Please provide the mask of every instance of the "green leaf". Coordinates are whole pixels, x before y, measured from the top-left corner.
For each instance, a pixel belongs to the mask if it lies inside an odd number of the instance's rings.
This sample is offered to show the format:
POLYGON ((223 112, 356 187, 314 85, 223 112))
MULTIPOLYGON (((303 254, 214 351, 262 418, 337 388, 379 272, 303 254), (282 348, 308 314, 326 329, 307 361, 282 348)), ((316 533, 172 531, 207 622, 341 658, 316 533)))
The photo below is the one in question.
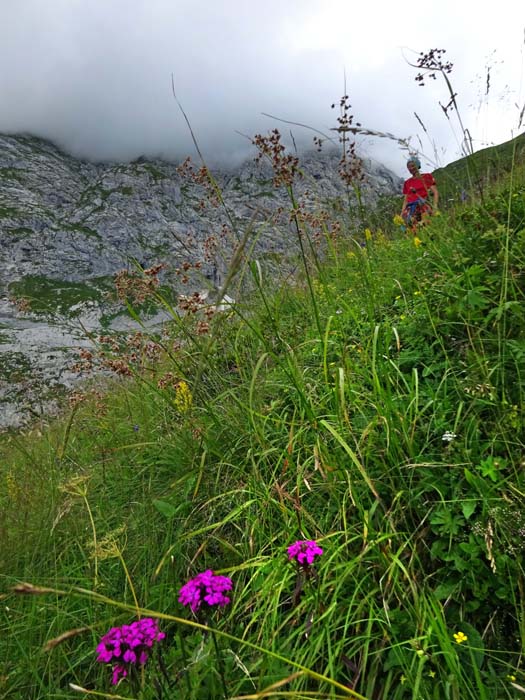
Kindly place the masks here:
POLYGON ((472 558, 479 556, 481 553, 481 548, 477 543, 473 542, 462 542, 458 544, 461 551, 467 554, 472 558))
POLYGON ((443 600, 448 598, 458 591, 460 588, 457 581, 450 581, 439 584, 436 588, 434 592, 435 597, 439 600, 443 600))
POLYGON ((470 624, 466 622, 461 622, 458 626, 468 637, 467 643, 470 648, 472 659, 478 668, 481 668, 484 658, 485 648, 483 640, 479 632, 470 624))
POLYGON ((502 458, 494 458, 490 456, 485 459, 481 461, 477 468, 481 472, 482 476, 491 479, 494 483, 498 481, 499 477, 499 471, 506 467, 506 460, 502 458))
POLYGON ((489 291, 484 287, 480 287, 468 291, 464 299, 468 308, 481 310, 485 308, 489 305, 490 301, 480 292, 485 291, 489 291))
POLYGON ((453 512, 447 507, 443 507, 436 510, 430 518, 430 522, 434 527, 437 532, 458 535, 464 524, 464 520, 461 516, 453 514, 453 512))
POLYGON ((467 501, 463 501, 461 506, 463 515, 467 521, 471 517, 475 510, 477 504, 475 500, 471 500, 467 501))
POLYGON ((168 502, 160 500, 153 500, 153 504, 158 511, 167 518, 171 518, 175 516, 177 511, 177 507, 168 502))

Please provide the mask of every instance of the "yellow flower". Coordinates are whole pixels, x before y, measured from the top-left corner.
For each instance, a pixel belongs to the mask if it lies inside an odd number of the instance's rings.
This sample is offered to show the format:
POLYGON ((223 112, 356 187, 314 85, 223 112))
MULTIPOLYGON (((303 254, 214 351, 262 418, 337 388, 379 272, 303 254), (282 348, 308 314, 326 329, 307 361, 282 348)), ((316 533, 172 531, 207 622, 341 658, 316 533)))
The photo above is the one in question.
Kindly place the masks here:
POLYGON ((19 496, 21 491, 20 487, 12 470, 7 472, 5 477, 7 489, 7 494, 10 500, 17 500, 18 496, 19 496))
POLYGON ((430 678, 434 678, 436 674, 436 672, 432 670, 431 669, 428 673, 428 675, 430 678))
POLYGON ((422 244, 421 238, 420 240, 419 237, 415 236, 413 240, 415 246, 418 247, 422 244))
POLYGON ((462 631, 455 633, 453 636, 457 644, 460 644, 468 640, 468 638, 462 631))
POLYGON ((422 295, 422 292, 420 291, 415 291, 414 294, 414 296, 418 296, 422 295))
POLYGON ((512 682, 515 682, 517 680, 515 675, 511 674, 507 674, 506 678, 508 678, 506 679, 512 682))
POLYGON ((181 414, 187 413, 191 409, 192 403, 192 393, 187 384, 183 379, 176 384, 175 390, 174 405, 177 411, 181 414))
POLYGON ((405 683, 407 679, 405 675, 403 673, 400 678, 401 685, 405 683))
POLYGON ((370 229, 368 228, 366 228, 364 234, 365 232, 365 237, 367 241, 370 241, 372 238, 372 233, 370 229))
POLYGON ((398 214, 393 217, 393 223, 396 225, 400 226, 404 224, 404 221, 402 217, 398 214))

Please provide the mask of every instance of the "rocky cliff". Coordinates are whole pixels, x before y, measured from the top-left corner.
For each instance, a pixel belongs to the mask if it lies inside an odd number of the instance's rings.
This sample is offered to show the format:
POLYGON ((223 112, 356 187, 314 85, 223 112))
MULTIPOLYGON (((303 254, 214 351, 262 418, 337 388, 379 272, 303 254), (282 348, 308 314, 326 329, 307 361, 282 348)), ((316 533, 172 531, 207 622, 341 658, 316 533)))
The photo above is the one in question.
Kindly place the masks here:
MULTIPOLYGON (((278 226, 279 210, 290 208, 285 188, 274 188, 270 166, 250 160, 238 168, 212 171, 225 202, 219 206, 207 179, 199 176, 198 165, 192 170, 159 160, 140 159, 128 164, 100 164, 78 161, 46 141, 29 136, 0 136, 0 410, 0 427, 19 424, 26 414, 14 400, 22 394, 26 400, 26 409, 32 411, 51 385, 69 385, 76 379, 66 368, 71 348, 84 342, 70 324, 96 329, 104 315, 102 297, 116 272, 137 262, 145 267, 165 263, 164 279, 175 288, 181 283, 176 271, 185 261, 200 262, 198 278, 189 281, 200 288, 207 282, 212 288, 220 285, 236 242, 249 226, 254 238, 253 255, 265 266, 279 265, 294 254, 294 238, 287 234, 286 213, 278 226), (29 305, 22 313, 12 302, 13 297, 28 299, 29 305)), ((297 194, 305 210, 348 196, 338 173, 340 154, 311 152, 301 155, 301 177, 297 179, 297 194)), ((362 186, 364 203, 373 203, 382 195, 400 192, 400 179, 377 162, 364 161, 366 176, 362 186)), ((120 319, 111 323, 121 327, 127 323, 120 319)))
MULTIPOLYGON (((4 289, 11 281, 34 275, 77 282, 113 274, 134 259, 147 264, 168 260, 177 265, 190 254, 196 258, 209 258, 204 246, 212 233, 218 234, 223 223, 229 224, 222 207, 202 206, 206 199, 205 188, 171 163, 141 159, 130 164, 96 164, 75 160, 48 142, 30 137, 0 136, 0 284, 4 289)), ((288 204, 284 188, 273 188, 270 169, 251 160, 236 170, 213 171, 232 215, 241 230, 248 222, 266 221, 270 212, 288 204)), ((331 200, 344 195, 345 190, 337 172, 339 153, 313 153, 301 156, 302 178, 298 179, 298 194, 308 201, 331 200)), ((379 164, 365 161, 366 178, 362 188, 365 201, 375 201, 379 195, 399 191, 399 178, 379 164)), ((282 231, 266 227, 264 236, 259 237, 258 250, 261 254, 288 250, 290 241, 283 241, 282 231)), ((211 274, 214 261, 208 259, 207 274, 211 274)))

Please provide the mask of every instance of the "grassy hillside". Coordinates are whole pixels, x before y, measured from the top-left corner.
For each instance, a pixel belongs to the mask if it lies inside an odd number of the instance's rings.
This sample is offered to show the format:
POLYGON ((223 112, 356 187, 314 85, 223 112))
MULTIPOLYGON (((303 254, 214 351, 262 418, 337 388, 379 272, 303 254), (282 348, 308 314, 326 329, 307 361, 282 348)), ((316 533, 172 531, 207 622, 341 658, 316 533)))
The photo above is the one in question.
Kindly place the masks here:
POLYGON ((502 182, 506 183, 511 175, 516 176, 517 169, 521 180, 525 159, 525 132, 515 138, 499 145, 479 150, 472 155, 458 160, 434 171, 434 175, 441 195, 442 204, 450 206, 470 198, 478 199, 502 182))
POLYGON ((504 185, 434 219, 414 238, 399 231, 389 238, 379 230, 348 230, 343 211, 340 221, 290 207, 304 253, 294 280, 268 281, 244 246, 232 268, 253 280, 253 292, 219 313, 194 299, 182 301, 185 313, 162 338, 133 337, 123 346, 108 340, 100 347, 114 368, 129 377, 102 395, 96 385, 77 396, 64 421, 5 438, 0 448, 1 612, 0 697, 30 700, 53 698, 366 698, 370 700, 495 700, 524 697, 525 509, 524 373, 525 369, 525 182, 515 177, 512 188, 504 185), (118 631, 120 645, 108 642, 107 630, 153 617, 159 625, 142 638, 135 627, 118 631), (213 590, 199 578, 181 595, 187 581, 209 570, 221 577, 213 590))

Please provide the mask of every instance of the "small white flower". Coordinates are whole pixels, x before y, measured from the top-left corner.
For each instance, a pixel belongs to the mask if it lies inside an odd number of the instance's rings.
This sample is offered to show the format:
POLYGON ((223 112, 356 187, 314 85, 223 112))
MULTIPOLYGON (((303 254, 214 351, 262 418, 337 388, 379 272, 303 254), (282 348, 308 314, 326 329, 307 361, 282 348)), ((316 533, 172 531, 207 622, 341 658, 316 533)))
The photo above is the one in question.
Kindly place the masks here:
POLYGON ((342 309, 337 309, 336 312, 337 315, 342 314, 342 309))
POLYGON ((455 433, 450 431, 446 431, 442 436, 442 441, 450 443, 453 440, 457 437, 455 433))

